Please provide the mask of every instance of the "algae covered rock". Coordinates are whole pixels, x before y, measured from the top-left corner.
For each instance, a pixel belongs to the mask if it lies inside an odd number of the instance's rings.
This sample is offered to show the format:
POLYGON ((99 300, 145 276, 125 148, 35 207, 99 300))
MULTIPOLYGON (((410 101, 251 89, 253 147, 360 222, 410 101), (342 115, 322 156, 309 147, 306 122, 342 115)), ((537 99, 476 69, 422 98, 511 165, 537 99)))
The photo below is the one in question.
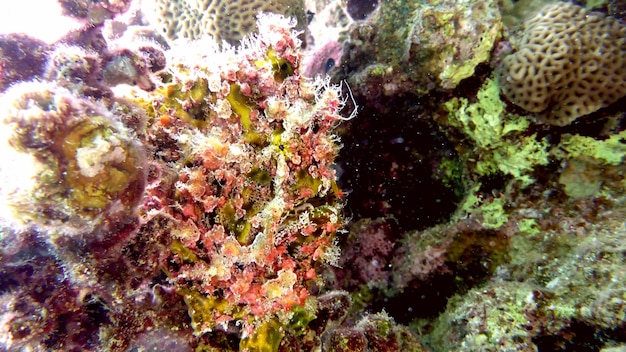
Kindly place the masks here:
POLYGON ((349 33, 349 39, 346 44, 343 73, 354 86, 359 88, 365 96, 392 95, 409 92, 423 94, 435 89, 454 89, 462 79, 472 76, 477 65, 489 60, 494 43, 499 39, 502 26, 497 1, 409 1, 390 0, 382 2, 366 21, 355 23, 349 33))
POLYGON ((0 175, 3 181, 2 194, 2 203, 10 209, 3 216, 12 213, 11 220, 23 225, 34 225, 39 228, 61 233, 91 232, 103 222, 114 222, 131 214, 133 208, 140 201, 145 182, 143 148, 135 141, 133 132, 122 124, 119 117, 112 114, 104 105, 74 95, 68 90, 51 83, 28 82, 12 87, 2 98, 3 123, 2 132, 6 144, 2 149, 0 175))

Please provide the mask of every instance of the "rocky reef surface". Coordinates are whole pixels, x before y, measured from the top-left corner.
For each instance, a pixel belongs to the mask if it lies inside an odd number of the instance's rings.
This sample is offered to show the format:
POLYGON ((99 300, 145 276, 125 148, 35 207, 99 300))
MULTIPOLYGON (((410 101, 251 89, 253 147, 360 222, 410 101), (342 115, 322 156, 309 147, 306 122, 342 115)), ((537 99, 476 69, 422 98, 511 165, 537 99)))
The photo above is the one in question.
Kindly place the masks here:
POLYGON ((563 2, 546 0, 492 1, 343 0, 194 2, 186 0, 90 1, 61 0, 60 10, 79 27, 52 43, 21 33, 0 34, 0 351, 616 351, 626 349, 626 166, 626 26, 622 1, 563 2))

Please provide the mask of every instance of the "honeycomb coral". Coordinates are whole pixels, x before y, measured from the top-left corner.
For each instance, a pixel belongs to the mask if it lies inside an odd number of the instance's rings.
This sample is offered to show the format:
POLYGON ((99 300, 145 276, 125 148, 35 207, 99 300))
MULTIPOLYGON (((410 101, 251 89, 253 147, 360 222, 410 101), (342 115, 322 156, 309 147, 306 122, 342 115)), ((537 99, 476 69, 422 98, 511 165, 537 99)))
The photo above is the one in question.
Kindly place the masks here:
POLYGON ((525 29, 514 53, 504 59, 498 73, 500 85, 505 96, 515 104, 528 111, 538 113, 540 121, 548 124, 562 126, 570 123, 579 117, 594 112, 615 102, 626 94, 626 27, 618 20, 600 13, 591 12, 570 3, 557 3, 546 6, 525 23, 525 29))
POLYGON ((159 0, 144 0, 142 4, 142 10, 148 21, 169 39, 174 40, 180 38, 186 38, 191 40, 198 39, 204 35, 209 35, 219 42, 224 40, 234 45, 247 34, 256 31, 256 16, 262 12, 269 12, 297 18, 300 29, 304 28, 305 22, 304 4, 302 0, 284 0, 274 1, 252 0, 239 0, 235 1, 223 0, 179 0, 175 1, 159 0))

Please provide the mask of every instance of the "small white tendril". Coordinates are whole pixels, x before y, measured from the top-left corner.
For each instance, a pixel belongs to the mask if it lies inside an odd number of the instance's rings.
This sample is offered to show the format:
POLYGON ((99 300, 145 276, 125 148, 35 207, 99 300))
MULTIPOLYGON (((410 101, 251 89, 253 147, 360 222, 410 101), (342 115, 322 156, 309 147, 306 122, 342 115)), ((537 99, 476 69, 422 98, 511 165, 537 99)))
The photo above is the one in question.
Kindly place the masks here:
POLYGON ((340 83, 340 89, 345 84, 346 87, 348 91, 348 97, 344 97, 344 98, 341 103, 342 103, 342 108, 345 106, 348 98, 349 97, 354 105, 354 109, 350 114, 348 117, 342 118, 341 119, 345 121, 351 120, 352 119, 357 116, 359 107, 353 95, 353 93, 347 81, 343 79, 340 83))

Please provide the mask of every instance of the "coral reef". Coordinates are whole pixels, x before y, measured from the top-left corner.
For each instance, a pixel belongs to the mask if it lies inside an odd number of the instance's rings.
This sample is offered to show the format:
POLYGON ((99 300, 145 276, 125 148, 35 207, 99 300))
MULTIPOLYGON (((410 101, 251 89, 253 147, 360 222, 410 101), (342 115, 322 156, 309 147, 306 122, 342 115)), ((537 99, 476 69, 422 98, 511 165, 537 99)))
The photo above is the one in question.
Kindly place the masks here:
POLYGON ((525 29, 519 41, 512 42, 516 52, 504 58, 498 72, 499 81, 503 94, 515 104, 530 112, 536 112, 541 122, 561 126, 569 124, 579 117, 594 112, 615 102, 626 94, 626 63, 623 56, 626 51, 626 25, 611 17, 597 12, 590 12, 581 7, 567 3, 555 3, 544 7, 537 13, 524 22, 525 29))
POLYGON ((491 349, 504 351, 569 350, 585 344, 587 350, 599 350, 600 346, 615 344, 611 340, 623 341, 624 318, 623 287, 623 273, 624 257, 620 254, 625 232, 621 219, 624 210, 621 205, 617 212, 601 210, 593 222, 584 222, 574 210, 550 219, 541 219, 539 227, 544 229, 547 222, 558 223, 555 228, 513 237, 510 264, 500 267, 497 274, 485 284, 451 299, 445 312, 436 320, 436 333, 427 342, 449 351, 461 351, 483 349, 491 349), (460 329, 466 332, 463 336, 456 334, 460 329))
POLYGON ((74 98, 71 92, 52 84, 22 83, 11 88, 2 98, 3 140, 7 143, 3 148, 6 152, 2 153, 2 204, 13 210, 13 218, 24 226, 35 224, 39 231, 75 235, 94 232, 101 222, 128 218, 126 211, 138 203, 143 193, 144 178, 143 165, 145 159, 142 148, 133 139, 132 133, 122 125, 118 117, 114 116, 102 105, 74 98), (24 166, 20 168, 20 176, 16 177, 11 167, 17 163, 24 166))
POLYGON ((469 138, 475 147, 466 149, 460 154, 464 164, 475 164, 473 171, 480 177, 499 173, 512 176, 525 184, 529 184, 534 181, 527 175, 538 165, 546 165, 548 161, 547 141, 543 140, 538 141, 536 134, 524 135, 530 124, 529 120, 524 117, 505 114, 505 103, 500 100, 498 83, 493 79, 488 79, 477 95, 476 103, 468 105, 467 100, 454 98, 444 104, 445 108, 449 113, 445 123, 462 131, 463 135, 469 138))
POLYGON ((120 84, 134 85, 147 91, 154 90, 156 86, 150 75, 163 69, 165 65, 165 57, 162 51, 153 45, 138 46, 132 50, 128 48, 109 50, 106 46, 98 52, 83 49, 82 46, 59 44, 50 52, 44 77, 48 80, 56 81, 60 85, 74 92, 79 92, 83 95, 98 97, 113 95, 111 89, 120 84))
POLYGON ((127 11, 131 5, 132 0, 96 0, 92 1, 74 0, 58 0, 58 1, 62 8, 65 15, 87 22, 90 25, 100 25, 106 20, 114 17, 127 11))
POLYGON ((392 237, 394 233, 392 225, 386 222, 384 218, 374 219, 365 218, 357 221, 349 227, 348 237, 344 241, 342 254, 338 266, 334 271, 334 285, 347 290, 352 293, 355 308, 359 308, 360 300, 359 293, 365 293, 371 290, 381 290, 388 287, 392 272, 392 256, 395 252, 395 238, 392 237))
POLYGON ((327 335, 328 342, 326 344, 329 352, 354 352, 377 351, 383 352, 394 351, 407 351, 418 352, 427 351, 417 340, 413 334, 405 327, 397 324, 385 313, 380 313, 376 314, 367 314, 352 327, 346 327, 339 329, 331 330, 327 335))
POLYGON ((288 0, 270 1, 248 0, 233 1, 217 0, 192 1, 186 0, 169 1, 159 0, 143 0, 142 5, 142 11, 147 20, 169 39, 173 40, 178 38, 197 39, 207 35, 213 37, 217 42, 225 41, 231 44, 236 44, 246 35, 256 31, 256 16, 262 12, 268 12, 296 18, 300 29, 304 29, 306 24, 304 4, 302 0, 288 0))
MULTIPOLYGON (((557 118, 560 101, 536 85, 547 70, 513 67, 511 61, 554 55, 585 54, 568 64, 582 64, 589 86, 610 78, 598 64, 599 49, 608 58, 623 50, 623 23, 563 2, 549 14, 572 14, 565 24, 532 12, 553 0, 489 1, 306 0, 306 7, 281 7, 294 2, 263 2, 281 14, 298 12, 298 20, 265 13, 253 24, 259 2, 142 2, 114 1, 61 1, 66 12, 84 26, 50 45, 18 34, 1 36, 0 80, 0 350, 39 351, 417 351, 613 351, 626 345, 624 276, 626 117, 621 99, 584 112, 591 118, 557 118), (528 87, 550 106, 530 112, 510 94, 512 69, 533 73, 528 87), (233 29, 247 23, 258 32, 242 39, 233 29), (221 6, 214 15, 194 5, 221 6), (605 28, 608 32, 590 37, 588 28, 605 28), (205 29, 223 31, 210 39, 205 29), (220 23, 217 12, 233 21, 220 23)), ((587 91, 572 81, 558 90, 559 97, 577 95, 576 104, 602 100, 602 89, 587 91)), ((616 10, 617 1, 587 1, 587 5, 608 14, 616 10)), ((621 80, 612 78, 614 94, 619 95, 621 80)))
MULTIPOLYGON (((574 350, 583 344, 590 352, 624 343, 622 291, 613 284, 621 281, 623 255, 614 255, 616 239, 623 235, 624 190, 623 177, 624 173, 623 112, 587 124, 570 126, 561 131, 534 124, 532 117, 510 108, 501 100, 498 80, 488 75, 475 94, 449 98, 433 109, 429 100, 409 101, 406 113, 394 108, 393 119, 401 118, 406 130, 396 130, 396 139, 384 134, 379 142, 358 127, 357 141, 381 153, 395 151, 381 159, 402 160, 388 166, 389 176, 381 189, 386 195, 386 209, 378 213, 371 210, 377 203, 353 204, 352 193, 348 198, 349 210, 371 209, 369 213, 359 212, 345 243, 341 262, 348 264, 329 275, 336 287, 350 290, 357 311, 384 309, 397 323, 408 324, 418 334, 422 344, 433 351, 500 350, 574 350), (434 226, 415 220, 412 228, 403 220, 409 200, 389 206, 396 190, 406 186, 393 184, 390 180, 401 180, 407 170, 416 173, 415 161, 398 158, 403 150, 437 168, 419 180, 426 183, 430 175, 460 196, 452 213, 434 226), (439 151, 419 152, 412 141, 405 138, 416 124, 421 127, 420 142, 438 147, 439 151), (454 147, 450 149, 434 136, 437 130, 454 147), (434 118, 435 125, 424 122, 425 117, 434 118), (364 219, 377 213, 384 218, 364 219)), ((348 177, 354 177, 348 166, 359 169, 359 180, 374 179, 379 171, 368 152, 361 165, 353 157, 340 156, 348 177)), ((363 129, 385 133, 376 120, 390 119, 385 110, 377 114, 363 114, 356 120, 363 129)), ((425 207, 419 217, 426 218, 435 211, 425 207)))

